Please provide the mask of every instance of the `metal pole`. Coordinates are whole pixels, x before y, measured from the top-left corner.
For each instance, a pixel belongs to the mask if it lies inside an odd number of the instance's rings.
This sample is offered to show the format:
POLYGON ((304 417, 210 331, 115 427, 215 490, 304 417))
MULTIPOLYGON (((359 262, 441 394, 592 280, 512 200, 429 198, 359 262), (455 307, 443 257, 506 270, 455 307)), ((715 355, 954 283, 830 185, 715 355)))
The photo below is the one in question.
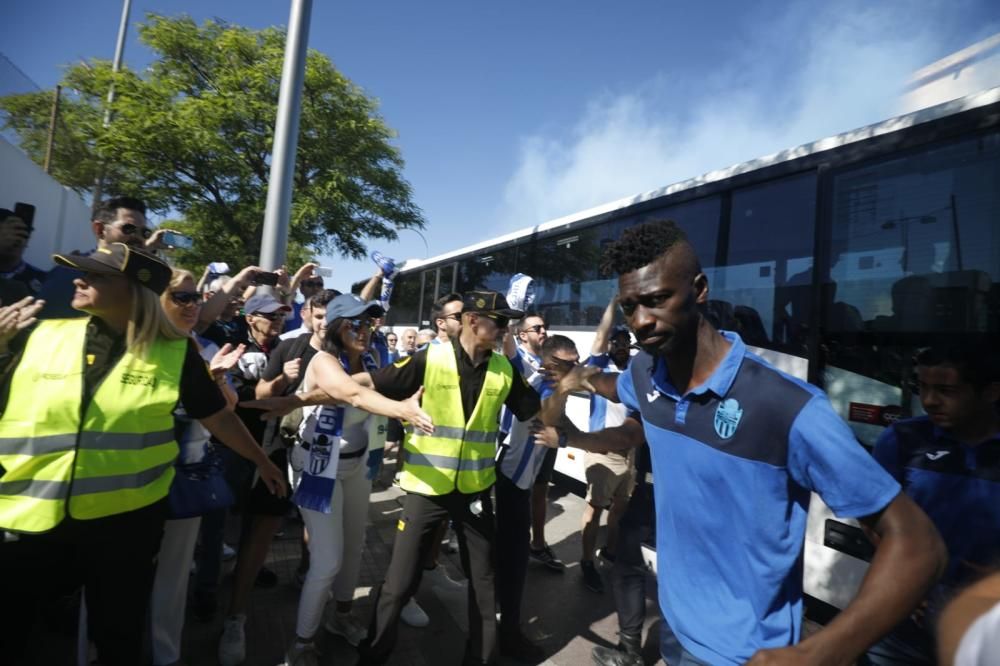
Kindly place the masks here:
POLYGON ((61 86, 57 85, 55 91, 52 105, 45 157, 44 160, 43 169, 46 174, 50 173, 51 160, 54 147, 55 135, 60 103, 61 91, 61 86))
POLYGON ((308 45, 308 37, 312 0, 292 0, 289 21, 274 137, 274 141, 259 266, 272 272, 285 262, 294 170, 296 154, 302 91, 308 45))
MULTIPOLYGON (((131 5, 131 0, 124 0, 113 62, 112 71, 116 74, 120 71, 126 38, 131 5)), ((115 87, 113 81, 108 93, 102 127, 106 129, 111 124, 112 107, 115 97, 115 87)), ((99 205, 102 194, 104 168, 102 162, 95 180, 93 195, 93 207, 99 205)))

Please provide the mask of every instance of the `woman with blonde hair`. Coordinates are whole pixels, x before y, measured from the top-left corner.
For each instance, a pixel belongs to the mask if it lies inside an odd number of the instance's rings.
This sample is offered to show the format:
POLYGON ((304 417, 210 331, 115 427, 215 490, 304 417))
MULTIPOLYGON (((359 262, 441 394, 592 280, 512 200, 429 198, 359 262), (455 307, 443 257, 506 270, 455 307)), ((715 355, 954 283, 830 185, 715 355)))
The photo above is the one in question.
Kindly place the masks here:
MULTIPOLYGON (((223 462, 210 438, 211 434, 202 424, 190 417, 182 403, 175 411, 175 431, 180 451, 175 466, 175 477, 169 493, 169 514, 165 525, 152 592, 151 613, 153 666, 167 666, 179 662, 188 579, 203 513, 226 507, 233 499, 223 474, 223 462)), ((225 345, 221 348, 195 333, 203 300, 196 288, 193 273, 174 268, 169 283, 159 299, 168 322, 179 331, 195 340, 212 378, 222 391, 230 408, 235 405, 237 398, 225 375, 236 365, 244 350, 244 346, 225 345)), ((257 464, 262 475, 268 474, 283 479, 282 475, 245 429, 239 437, 219 441, 243 457, 257 464)))
MULTIPOLYGON (((13 574, 5 579, 4 596, 20 605, 0 627, 0 650, 7 663, 22 663, 37 605, 83 585, 89 627, 101 664, 130 666, 143 662, 142 637, 178 450, 174 428, 174 409, 178 403, 221 441, 237 441, 249 437, 207 369, 194 341, 169 321, 158 299, 170 282, 171 268, 157 258, 121 243, 112 243, 87 256, 55 255, 56 263, 80 271, 71 305, 89 317, 33 322, 40 305, 27 298, 0 311, 0 528, 18 536, 0 546, 0 568, 13 574)), ((261 465, 261 474, 275 493, 286 492, 280 475, 261 465)))

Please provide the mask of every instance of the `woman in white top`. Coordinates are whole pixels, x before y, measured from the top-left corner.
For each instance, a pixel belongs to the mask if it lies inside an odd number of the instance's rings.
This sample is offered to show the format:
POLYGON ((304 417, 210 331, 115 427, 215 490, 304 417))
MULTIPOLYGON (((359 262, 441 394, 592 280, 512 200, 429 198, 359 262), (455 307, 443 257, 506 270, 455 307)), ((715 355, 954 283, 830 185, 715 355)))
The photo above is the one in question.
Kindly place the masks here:
POLYGON ((429 418, 419 407, 419 393, 403 403, 390 400, 351 381, 348 375, 376 370, 379 363, 369 349, 374 320, 385 312, 380 305, 343 293, 328 304, 323 350, 310 361, 301 389, 302 393, 318 387, 345 405, 336 407, 307 407, 300 431, 301 446, 294 447, 291 464, 303 474, 292 499, 300 508, 309 535, 310 567, 303 585, 297 617, 297 638, 287 654, 287 666, 307 666, 317 663, 313 639, 319 627, 332 584, 337 607, 324 624, 329 631, 343 636, 355 646, 367 632, 349 613, 360 569, 374 465, 368 466, 369 454, 375 464, 378 451, 384 444, 386 416, 429 426, 429 418))

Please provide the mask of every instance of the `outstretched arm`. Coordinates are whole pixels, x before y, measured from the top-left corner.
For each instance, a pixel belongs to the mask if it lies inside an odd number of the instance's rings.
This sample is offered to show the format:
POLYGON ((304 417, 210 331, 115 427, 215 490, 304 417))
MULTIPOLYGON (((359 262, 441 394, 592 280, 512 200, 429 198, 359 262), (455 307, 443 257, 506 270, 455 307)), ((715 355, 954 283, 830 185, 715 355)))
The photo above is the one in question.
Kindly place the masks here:
POLYGON ((231 409, 226 408, 198 421, 218 440, 241 456, 252 462, 258 467, 262 479, 273 494, 283 497, 288 493, 284 475, 267 456, 251 435, 244 424, 231 409))
POLYGON ((250 266, 243 269, 227 282, 208 300, 203 303, 199 315, 199 320, 195 327, 196 332, 202 332, 220 316, 227 305, 236 297, 242 295, 245 289, 250 285, 253 278, 261 269, 256 266, 250 266))
MULTIPOLYGON (((622 425, 593 432, 584 432, 579 430, 567 418, 558 425, 562 429, 567 433, 567 446, 597 453, 605 453, 611 451, 627 451, 643 443, 645 436, 639 421, 630 415, 622 425)), ((558 429, 535 420, 531 429, 537 443, 552 448, 558 448, 558 429)))
POLYGON ((935 527, 921 509, 902 492, 879 514, 864 517, 860 521, 879 536, 879 543, 874 558, 855 599, 823 629, 795 646, 757 652, 748 664, 752 666, 775 664, 851 664, 873 644, 911 613, 943 571, 947 558, 947 551, 935 527))

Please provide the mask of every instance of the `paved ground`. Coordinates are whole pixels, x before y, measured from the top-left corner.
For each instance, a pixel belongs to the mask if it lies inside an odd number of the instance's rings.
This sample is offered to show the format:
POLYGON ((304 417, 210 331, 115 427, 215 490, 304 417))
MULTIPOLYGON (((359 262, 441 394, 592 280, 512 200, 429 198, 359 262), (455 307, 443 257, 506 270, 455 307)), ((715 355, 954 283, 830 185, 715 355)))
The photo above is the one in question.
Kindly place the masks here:
MULTIPOLYGON (((525 594, 524 615, 528 633, 543 647, 549 659, 546 664, 577 665, 590 663, 590 650, 594 644, 610 645, 615 642, 616 624, 610 588, 602 596, 582 587, 577 561, 579 554, 579 522, 584 500, 553 487, 548 512, 547 537, 554 550, 569 566, 563 574, 554 573, 535 563, 530 564, 525 594)), ((279 586, 269 590, 255 590, 247 625, 248 649, 247 666, 273 666, 283 663, 283 653, 293 637, 298 590, 293 583, 299 556, 299 526, 290 522, 273 546, 268 565, 279 574, 279 586)), ((432 619, 428 628, 414 629, 402 625, 398 647, 389 663, 395 666, 412 666, 460 664, 466 631, 466 595, 424 583, 416 598, 432 619)), ((380 581, 389 560, 402 494, 398 489, 392 487, 373 493, 364 560, 355 612, 367 621, 370 611, 369 594, 372 586, 380 581)), ((215 651, 222 624, 221 614, 212 624, 189 620, 184 638, 184 658, 190 666, 216 665, 215 651)), ((347 666, 357 661, 356 652, 344 640, 321 632, 322 663, 347 666)), ((457 554, 441 556, 450 578, 462 580, 457 554)), ((655 626, 647 646, 650 665, 657 659, 655 626)), ((649 601, 649 617, 656 617, 654 603, 649 601)), ((220 598, 225 600, 228 590, 227 579, 220 598)))

